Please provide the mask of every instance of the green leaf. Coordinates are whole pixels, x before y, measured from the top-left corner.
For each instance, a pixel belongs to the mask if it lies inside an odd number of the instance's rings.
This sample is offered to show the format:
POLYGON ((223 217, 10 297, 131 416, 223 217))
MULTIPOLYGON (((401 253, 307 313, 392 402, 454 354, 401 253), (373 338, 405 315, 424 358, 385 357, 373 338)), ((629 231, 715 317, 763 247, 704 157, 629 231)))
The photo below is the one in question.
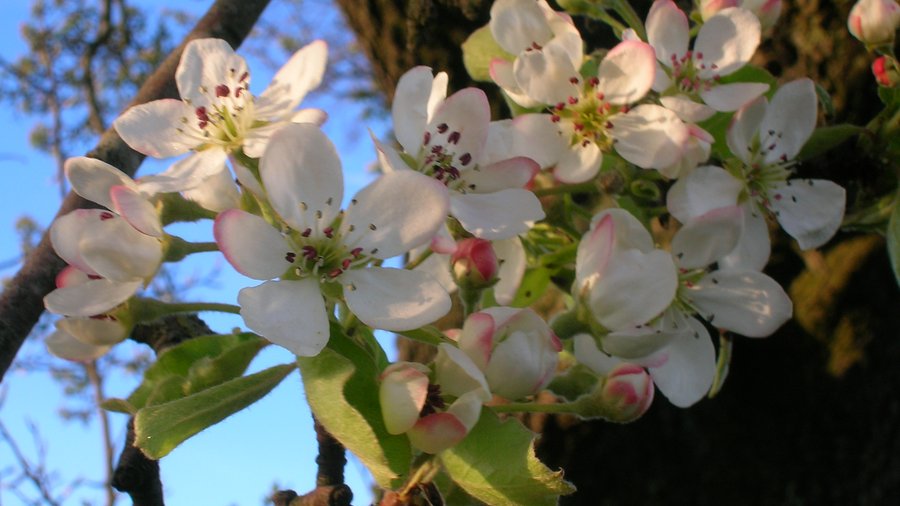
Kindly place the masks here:
POLYGON ((198 393, 169 402, 140 409, 135 418, 135 444, 149 457, 155 459, 162 458, 181 443, 204 429, 217 423, 228 416, 245 408, 263 397, 282 381, 288 374, 297 367, 293 364, 283 364, 250 375, 236 378, 198 393))
POLYGON ((107 411, 123 413, 133 415, 137 412, 137 408, 131 405, 127 400, 116 398, 110 398, 103 401, 100 405, 101 408, 107 410, 107 411))
POLYGON ((364 463, 380 486, 386 488, 395 488, 401 485, 409 471, 412 452, 406 435, 390 435, 384 425, 378 394, 379 385, 377 380, 379 372, 375 365, 375 359, 362 348, 345 336, 341 328, 332 322, 328 346, 316 357, 300 357, 298 361, 308 402, 316 418, 331 434, 364 463))
POLYGON ((721 78, 720 83, 724 84, 735 83, 741 83, 754 82, 765 83, 770 86, 769 93, 773 92, 776 84, 777 80, 773 75, 763 68, 750 64, 748 64, 738 70, 721 78))
POLYGON ((526 270, 518 290, 511 304, 510 305, 514 307, 525 307, 529 306, 539 298, 545 291, 550 282, 551 275, 549 270, 542 267, 526 270))
MULTIPOLYGON (((264 340, 252 333, 198 336, 167 349, 158 356, 157 361, 146 370, 142 384, 126 399, 131 405, 139 409, 152 404, 147 402, 163 382, 171 383, 173 377, 179 378, 179 385, 184 384, 182 396, 242 375, 259 350, 267 344, 264 340), (196 365, 203 360, 204 365, 196 365)), ((171 396, 158 397, 164 401, 173 400, 171 396)))
POLYGON ((886 232, 887 248, 892 268, 898 285, 900 285, 900 191, 898 191, 897 197, 894 202, 894 207, 889 220, 886 232))
POLYGON ((501 422, 495 414, 488 409, 483 409, 479 421, 465 439, 454 447, 441 453, 439 457, 449 477, 469 494, 485 503, 496 506, 515 505, 535 506, 546 505, 556 505, 560 495, 572 493, 576 488, 562 478, 562 471, 552 472, 536 458, 533 445, 536 435, 524 427, 518 420, 510 419, 501 422))
POLYGON ((493 37, 487 24, 472 33, 462 45, 463 58, 464 66, 473 80, 491 82, 490 71, 490 64, 493 59, 498 58, 512 61, 515 57, 502 49, 493 37))
POLYGON ((849 139, 857 136, 865 131, 865 128, 849 124, 839 124, 837 125, 817 128, 803 147, 797 157, 798 160, 807 160, 820 155, 838 146, 849 139))

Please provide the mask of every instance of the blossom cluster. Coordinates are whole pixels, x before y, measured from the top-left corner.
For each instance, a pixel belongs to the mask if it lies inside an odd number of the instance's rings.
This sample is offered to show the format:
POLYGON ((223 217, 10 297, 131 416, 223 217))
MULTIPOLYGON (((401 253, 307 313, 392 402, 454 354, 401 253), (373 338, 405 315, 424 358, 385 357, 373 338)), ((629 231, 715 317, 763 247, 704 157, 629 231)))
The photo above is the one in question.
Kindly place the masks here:
MULTIPOLYGON (((438 334, 437 357, 430 365, 402 361, 380 368, 378 393, 387 432, 407 435, 415 449, 438 454, 461 441, 475 425, 483 408, 532 399, 577 362, 593 375, 592 410, 579 411, 578 395, 567 407, 586 417, 598 412, 613 421, 633 421, 650 407, 656 388, 676 406, 689 407, 710 392, 718 368, 715 335, 769 336, 792 316, 792 303, 778 283, 763 272, 770 256, 770 224, 778 223, 805 250, 821 247, 837 232, 844 215, 845 190, 828 180, 795 177, 800 151, 814 132, 819 112, 814 82, 803 78, 779 85, 747 69, 762 37, 777 21, 781 1, 699 1, 699 20, 668 0, 656 0, 642 25, 623 30, 617 46, 590 53, 570 15, 553 10, 544 0, 496 0, 488 29, 497 49, 486 72, 514 106, 516 118, 492 121, 487 95, 475 87, 449 93, 447 74, 416 66, 401 77, 391 111, 396 142, 374 139, 381 174, 344 205, 344 180, 339 152, 319 127, 328 117, 322 110, 297 109, 306 94, 320 84, 326 64, 326 45, 318 40, 298 51, 258 97, 251 92, 247 63, 222 41, 205 39, 188 43, 175 77, 182 100, 161 100, 130 108, 115 123, 116 130, 133 149, 156 158, 183 157, 162 173, 134 180, 101 161, 78 157, 68 162, 65 171, 76 192, 106 209, 78 210, 55 221, 50 234, 57 252, 69 265, 46 300, 47 310, 63 316, 48 344, 52 353, 75 360, 94 359, 149 317, 139 294, 163 264, 197 251, 218 250, 236 271, 255 281, 236 296, 239 312, 248 329, 302 357, 316 357, 329 343, 331 324, 350 330, 359 326, 411 335, 438 334), (211 219, 215 245, 191 244, 165 230, 173 221, 211 219), (563 294, 564 308, 546 315, 527 308, 552 282, 563 294), (460 330, 440 332, 428 326, 449 312, 455 291, 466 314, 460 330), (396 256, 406 259, 403 269, 383 264, 396 256)), ((881 28, 858 12, 853 33, 882 39, 881 28)))

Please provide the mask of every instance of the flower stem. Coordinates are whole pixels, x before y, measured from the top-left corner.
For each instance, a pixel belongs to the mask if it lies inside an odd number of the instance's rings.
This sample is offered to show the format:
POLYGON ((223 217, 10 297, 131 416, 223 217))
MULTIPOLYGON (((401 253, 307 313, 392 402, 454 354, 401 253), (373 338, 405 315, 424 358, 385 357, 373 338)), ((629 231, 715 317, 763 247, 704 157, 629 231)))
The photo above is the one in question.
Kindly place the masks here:
POLYGON ((644 27, 643 23, 633 8, 628 0, 613 0, 612 5, 617 14, 619 14, 628 25, 631 28, 635 31, 642 40, 647 40, 647 36, 644 27))
POLYGON ((415 258, 406 263, 407 264, 403 267, 408 270, 411 270, 417 267, 433 254, 433 251, 429 248, 428 248, 415 258))
POLYGON ((133 298, 129 304, 136 323, 152 321, 169 315, 181 313, 190 313, 207 312, 211 311, 235 314, 240 314, 240 307, 235 305, 219 303, 198 302, 168 303, 153 299, 145 298, 133 298))

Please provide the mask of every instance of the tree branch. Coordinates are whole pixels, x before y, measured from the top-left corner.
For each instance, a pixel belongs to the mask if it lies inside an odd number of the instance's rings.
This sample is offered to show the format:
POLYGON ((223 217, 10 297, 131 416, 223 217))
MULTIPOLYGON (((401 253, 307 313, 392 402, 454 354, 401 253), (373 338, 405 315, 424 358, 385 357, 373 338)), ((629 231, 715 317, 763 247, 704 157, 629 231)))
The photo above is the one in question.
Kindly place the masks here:
MULTIPOLYGON (((0 381, 5 374, 22 344, 43 311, 42 298, 54 288, 56 274, 66 265, 53 251, 46 232, 37 247, 26 258, 24 264, 0 297, 0 381)), ((174 78, 174 73, 183 50, 188 41, 198 38, 215 37, 223 39, 237 48, 247 35, 270 0, 217 0, 176 50, 172 52, 142 86, 130 106, 164 98, 174 98, 178 96, 174 78)), ((104 161, 133 176, 145 156, 129 148, 113 129, 107 129, 94 149, 87 155, 104 161)), ((70 191, 56 215, 63 215, 77 208, 96 206, 70 191)))

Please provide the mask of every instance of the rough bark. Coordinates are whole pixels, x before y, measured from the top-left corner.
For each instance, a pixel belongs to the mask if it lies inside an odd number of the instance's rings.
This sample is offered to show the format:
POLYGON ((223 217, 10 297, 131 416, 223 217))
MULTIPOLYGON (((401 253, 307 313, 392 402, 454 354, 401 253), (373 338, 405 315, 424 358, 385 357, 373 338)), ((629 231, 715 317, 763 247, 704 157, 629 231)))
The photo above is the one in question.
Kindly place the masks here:
MULTIPOLYGON (((900 496, 900 403, 893 392, 900 383, 898 330, 900 297, 879 237, 842 233, 824 252, 799 255, 787 240, 777 241, 769 273, 790 290, 796 306, 796 319, 767 340, 736 339, 731 373, 722 393, 687 410, 674 409, 661 395, 645 418, 629 425, 577 421, 567 417, 531 417, 530 424, 543 432, 537 452, 550 467, 562 467, 580 491, 563 500, 563 504, 885 504, 900 496)), ((439 0, 410 3, 387 0, 337 0, 374 68, 377 83, 390 98, 398 76, 413 65, 427 65, 449 72, 453 90, 467 85, 458 42, 486 21, 490 2, 439 0)), ((786 80, 809 75, 831 93, 836 113, 826 121, 864 124, 879 108, 864 49, 846 31, 846 16, 852 2, 801 1, 785 3, 785 12, 775 32, 762 46, 755 60, 786 80)), ((849 188, 849 203, 879 190, 884 169, 880 161, 866 159, 849 143, 812 164, 799 167, 799 175, 832 178, 849 188)), ((427 357, 416 343, 402 343, 401 359, 427 357)), ((596 30, 597 40, 609 39, 609 31, 589 22, 580 24, 584 30, 596 30)), ((648 2, 633 2, 645 14, 648 2)))
MULTIPOLYGON (((53 289, 55 276, 66 265, 54 252, 50 243, 49 234, 45 233, 37 247, 29 253, 22 267, 0 295, 0 381, 12 362, 22 344, 43 311, 42 298, 53 289)), ((164 98, 178 98, 174 74, 184 47, 190 40, 207 37, 217 37, 225 40, 234 47, 239 47, 270 0, 217 0, 178 47, 173 51, 143 85, 129 106, 164 98)), ((133 176, 144 157, 126 145, 111 127, 105 131, 96 147, 86 155, 102 160, 133 176)), ((56 215, 61 216, 75 209, 96 206, 70 191, 56 215)))

